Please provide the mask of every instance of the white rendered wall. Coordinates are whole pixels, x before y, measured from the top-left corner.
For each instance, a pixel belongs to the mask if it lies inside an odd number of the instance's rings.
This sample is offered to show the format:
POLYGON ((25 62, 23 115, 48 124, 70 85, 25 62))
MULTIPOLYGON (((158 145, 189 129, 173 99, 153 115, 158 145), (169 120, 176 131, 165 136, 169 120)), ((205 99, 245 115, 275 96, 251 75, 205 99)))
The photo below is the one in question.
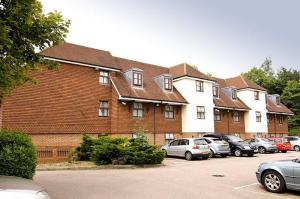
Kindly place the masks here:
POLYGON ((182 111, 182 131, 186 133, 203 133, 201 132, 210 133, 214 133, 214 115, 213 111, 214 107, 212 89, 213 83, 203 80, 204 92, 196 92, 196 80, 188 77, 179 80, 173 82, 173 84, 183 97, 188 101, 188 105, 183 106, 182 111), (205 119, 197 119, 197 106, 205 106, 205 119))
POLYGON ((237 93, 238 97, 250 108, 252 109, 247 112, 246 111, 244 116, 245 124, 245 129, 246 133, 267 133, 268 131, 267 116, 267 112, 265 98, 266 92, 260 91, 259 92, 259 100, 255 100, 254 97, 254 91, 256 90, 248 89, 242 89, 244 90, 239 90, 237 93), (256 111, 260 111, 261 113, 261 122, 256 122, 256 111))

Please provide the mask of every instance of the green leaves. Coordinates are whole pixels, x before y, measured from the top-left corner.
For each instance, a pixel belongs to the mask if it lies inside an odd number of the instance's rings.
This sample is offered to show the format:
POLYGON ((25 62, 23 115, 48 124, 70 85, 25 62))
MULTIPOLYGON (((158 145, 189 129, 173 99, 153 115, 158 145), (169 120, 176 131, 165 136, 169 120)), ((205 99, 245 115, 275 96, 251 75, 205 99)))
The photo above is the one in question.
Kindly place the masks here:
POLYGON ((37 0, 1 0, 0 3, 1 10, 0 11, 0 105, 4 96, 10 93, 14 89, 32 80, 29 76, 30 71, 39 69, 41 65, 47 65, 50 69, 57 68, 58 65, 52 62, 44 60, 42 56, 36 52, 40 51, 59 43, 63 41, 67 34, 70 23, 70 21, 65 21, 60 13, 55 11, 47 14, 43 14, 41 3, 37 0))

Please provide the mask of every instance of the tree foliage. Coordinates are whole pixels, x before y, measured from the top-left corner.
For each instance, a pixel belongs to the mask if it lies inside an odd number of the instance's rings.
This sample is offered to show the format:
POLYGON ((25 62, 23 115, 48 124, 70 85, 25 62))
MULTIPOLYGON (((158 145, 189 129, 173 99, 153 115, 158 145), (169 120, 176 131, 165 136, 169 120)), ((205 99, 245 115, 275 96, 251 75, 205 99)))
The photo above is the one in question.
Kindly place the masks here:
POLYGON ((277 94, 282 95, 282 102, 289 108, 294 112, 294 116, 289 117, 289 125, 290 129, 300 129, 300 71, 292 69, 288 69, 282 66, 279 71, 275 73, 272 67, 272 62, 268 57, 260 67, 254 67, 247 72, 241 74, 251 80, 255 82, 259 85, 267 89, 269 94, 277 94))
POLYGON ((32 70, 37 70, 41 64, 45 65, 51 68, 58 66, 53 62, 47 61, 39 54, 37 52, 63 41, 67 33, 70 22, 63 20, 62 15, 58 12, 51 12, 47 14, 43 14, 42 9, 42 4, 37 0, 1 0, 0 3, 0 105, 4 96, 8 94, 16 87, 21 85, 32 79, 28 76, 28 72, 32 70))

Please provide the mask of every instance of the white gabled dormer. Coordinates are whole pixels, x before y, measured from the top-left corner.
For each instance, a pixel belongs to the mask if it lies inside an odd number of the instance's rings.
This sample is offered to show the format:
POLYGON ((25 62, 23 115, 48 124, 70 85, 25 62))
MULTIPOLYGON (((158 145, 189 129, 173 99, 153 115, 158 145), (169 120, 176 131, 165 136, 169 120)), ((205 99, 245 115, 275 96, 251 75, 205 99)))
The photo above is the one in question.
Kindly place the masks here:
POLYGON ((276 94, 272 94, 274 95, 267 95, 267 98, 271 100, 273 104, 276 104, 277 106, 280 105, 280 95, 276 94))
POLYGON ((237 89, 232 87, 225 87, 223 88, 222 88, 225 94, 233 100, 237 100, 238 99, 237 94, 237 89))
POLYGON ((128 70, 124 73, 124 74, 128 82, 132 87, 139 88, 143 88, 143 83, 144 77, 143 70, 138 68, 132 68, 128 70))
POLYGON ((155 81, 163 91, 169 92, 173 92, 173 79, 171 75, 169 74, 164 74, 160 75, 154 78, 155 81))

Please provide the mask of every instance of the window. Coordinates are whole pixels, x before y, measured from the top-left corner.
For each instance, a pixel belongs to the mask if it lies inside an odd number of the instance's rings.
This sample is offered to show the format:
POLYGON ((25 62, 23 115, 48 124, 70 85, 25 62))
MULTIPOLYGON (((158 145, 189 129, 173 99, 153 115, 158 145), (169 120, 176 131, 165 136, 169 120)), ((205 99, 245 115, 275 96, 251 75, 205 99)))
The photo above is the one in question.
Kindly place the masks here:
POLYGON ((133 103, 133 117, 142 118, 144 113, 143 104, 144 103, 133 103))
POLYGON ((213 96, 215 97, 219 97, 219 87, 217 86, 213 86, 213 96))
POLYGON ((172 142, 171 141, 170 146, 178 146, 179 145, 179 141, 181 140, 176 140, 172 142))
POLYGON ((205 119, 205 107, 203 106, 197 106, 197 119, 205 119))
POLYGON ((236 111, 234 111, 233 114, 233 121, 236 122, 240 122, 240 112, 236 111))
POLYGON ((165 138, 166 144, 169 144, 173 139, 174 141, 174 134, 172 133, 165 133, 165 138))
POLYGON ((284 116, 280 115, 278 117, 279 124, 283 124, 283 117, 284 116))
POLYGON ((196 91, 201 92, 203 92, 204 91, 203 82, 204 81, 196 81, 196 91))
POLYGON ((99 116, 104 117, 108 117, 109 113, 109 105, 108 101, 100 101, 99 114, 99 116))
POLYGON ((166 105, 165 108, 165 118, 169 119, 173 119, 174 117, 174 107, 170 105, 166 105))
POLYGON ((138 86, 142 86, 143 76, 142 78, 142 73, 140 72, 133 72, 133 85, 138 86))
POLYGON ((189 140, 183 139, 181 141, 180 139, 179 145, 189 145, 189 140))
POLYGON ((215 109, 214 112, 214 120, 216 121, 220 121, 221 119, 221 111, 219 109, 215 109))
POLYGON ((257 111, 256 112, 256 122, 261 122, 261 112, 257 111))
POLYGON ((268 104, 268 97, 266 93, 265 98, 265 103, 268 104))
POLYGON ((280 103, 280 97, 278 96, 276 96, 276 104, 279 105, 280 103))
POLYGON ((105 71, 100 71, 99 83, 102 84, 109 84, 109 73, 105 71))
POLYGON ((234 89, 232 91, 232 99, 235 99, 233 100, 237 99, 237 91, 238 90, 234 89))
POLYGON ((272 117, 269 115, 267 115, 267 122, 270 123, 271 123, 272 117))
POLYGON ((254 98, 255 100, 259 100, 259 91, 254 91, 254 98))
POLYGON ((165 77, 164 80, 164 86, 165 90, 170 90, 168 91, 172 90, 172 79, 167 77, 165 77))

